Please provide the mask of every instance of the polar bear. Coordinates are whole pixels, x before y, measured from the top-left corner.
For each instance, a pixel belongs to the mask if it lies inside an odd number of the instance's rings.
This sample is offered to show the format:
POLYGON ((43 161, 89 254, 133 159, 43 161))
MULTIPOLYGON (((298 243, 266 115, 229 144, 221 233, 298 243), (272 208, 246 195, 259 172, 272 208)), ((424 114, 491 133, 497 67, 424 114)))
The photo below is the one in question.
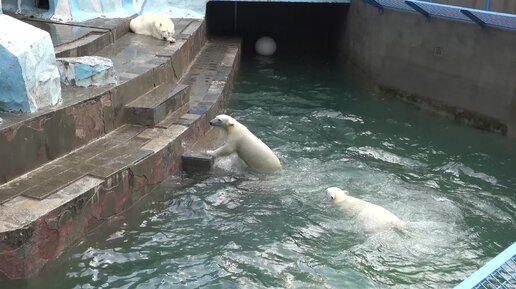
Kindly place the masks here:
POLYGON ((348 192, 336 187, 331 187, 326 190, 331 201, 336 204, 359 223, 359 225, 363 227, 366 232, 377 232, 389 228, 397 228, 401 229, 405 227, 405 223, 392 213, 383 207, 368 202, 348 195, 348 192))
POLYGON ((174 24, 171 19, 165 16, 155 14, 151 13, 146 13, 148 14, 141 15, 135 18, 130 21, 130 29, 135 33, 139 34, 152 36, 158 39, 162 40, 166 40, 173 43, 176 40, 172 37, 175 32, 174 24))
POLYGON ((207 154, 216 157, 229 155, 236 152, 240 159, 244 161, 250 169, 262 173, 273 173, 281 170, 281 164, 279 160, 269 147, 265 144, 244 126, 233 118, 225 114, 221 114, 212 119, 209 123, 213 126, 222 128, 226 134, 226 141, 224 145, 213 151, 211 150, 206 151, 207 154))

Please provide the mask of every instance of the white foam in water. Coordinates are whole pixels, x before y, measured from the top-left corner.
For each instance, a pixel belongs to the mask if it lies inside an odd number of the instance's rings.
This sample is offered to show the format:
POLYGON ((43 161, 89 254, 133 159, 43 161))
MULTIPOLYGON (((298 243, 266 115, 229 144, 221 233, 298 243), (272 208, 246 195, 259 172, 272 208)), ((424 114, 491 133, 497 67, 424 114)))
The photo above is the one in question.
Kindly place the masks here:
POLYGON ((363 147, 352 147, 348 148, 349 151, 358 153, 358 154, 371 157, 375 159, 395 164, 411 167, 425 167, 425 164, 413 159, 401 157, 396 155, 392 153, 387 152, 379 148, 375 148, 367 146, 363 147))
POLYGON ((462 173, 470 177, 479 179, 480 180, 484 181, 493 185, 497 185, 497 179, 494 177, 481 172, 477 172, 475 171, 471 168, 463 164, 455 162, 449 162, 440 168, 440 170, 442 170, 455 176, 456 177, 460 177, 461 172, 462 173))
POLYGON ((240 159, 236 153, 234 153, 230 155, 225 157, 219 157, 215 159, 214 168, 222 170, 226 172, 241 173, 243 173, 247 171, 247 166, 240 159))

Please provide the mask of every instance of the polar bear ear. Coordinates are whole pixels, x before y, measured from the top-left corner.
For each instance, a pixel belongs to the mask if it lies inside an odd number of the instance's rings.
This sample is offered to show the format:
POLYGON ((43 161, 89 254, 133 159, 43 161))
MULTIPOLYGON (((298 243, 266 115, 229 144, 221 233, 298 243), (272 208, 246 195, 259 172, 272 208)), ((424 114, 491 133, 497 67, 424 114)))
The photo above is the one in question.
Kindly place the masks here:
POLYGON ((229 119, 226 121, 228 127, 229 126, 234 126, 235 125, 234 120, 230 119, 229 119))
POLYGON ((162 27, 162 23, 159 23, 159 26, 162 27))

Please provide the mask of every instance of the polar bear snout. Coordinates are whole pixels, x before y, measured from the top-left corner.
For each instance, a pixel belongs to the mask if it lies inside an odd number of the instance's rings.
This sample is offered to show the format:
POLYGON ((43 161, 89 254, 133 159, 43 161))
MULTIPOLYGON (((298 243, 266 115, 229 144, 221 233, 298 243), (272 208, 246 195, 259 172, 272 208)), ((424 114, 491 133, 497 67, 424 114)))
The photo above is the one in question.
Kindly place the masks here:
POLYGON ((215 117, 215 118, 209 121, 209 124, 213 126, 216 126, 226 128, 230 127, 235 125, 236 121, 232 117, 222 114, 215 117))

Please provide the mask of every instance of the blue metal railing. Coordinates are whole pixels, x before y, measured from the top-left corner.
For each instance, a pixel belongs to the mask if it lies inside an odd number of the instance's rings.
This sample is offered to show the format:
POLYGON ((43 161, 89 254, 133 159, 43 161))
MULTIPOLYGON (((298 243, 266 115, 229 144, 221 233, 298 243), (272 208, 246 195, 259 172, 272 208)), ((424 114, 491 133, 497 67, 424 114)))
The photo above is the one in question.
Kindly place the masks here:
POLYGON ((280 3, 290 2, 293 3, 349 3, 352 1, 350 0, 211 0, 209 1, 218 2, 266 2, 275 3, 273 2, 280 3))
MULTIPOLYGON (((430 21, 432 17, 436 17, 476 23, 483 28, 490 27, 494 27, 513 30, 516 30, 516 15, 514 14, 500 13, 463 7, 433 3, 428 1, 408 0, 362 0, 362 1, 379 9, 380 13, 383 13, 384 8, 390 8, 392 9, 419 13, 425 17, 430 21)), ((486 0, 485 8, 489 9, 490 0, 486 0)))
POLYGON ((454 288, 455 289, 464 289, 479 288, 492 289, 496 288, 505 289, 512 289, 516 288, 516 242, 502 252, 454 288))

